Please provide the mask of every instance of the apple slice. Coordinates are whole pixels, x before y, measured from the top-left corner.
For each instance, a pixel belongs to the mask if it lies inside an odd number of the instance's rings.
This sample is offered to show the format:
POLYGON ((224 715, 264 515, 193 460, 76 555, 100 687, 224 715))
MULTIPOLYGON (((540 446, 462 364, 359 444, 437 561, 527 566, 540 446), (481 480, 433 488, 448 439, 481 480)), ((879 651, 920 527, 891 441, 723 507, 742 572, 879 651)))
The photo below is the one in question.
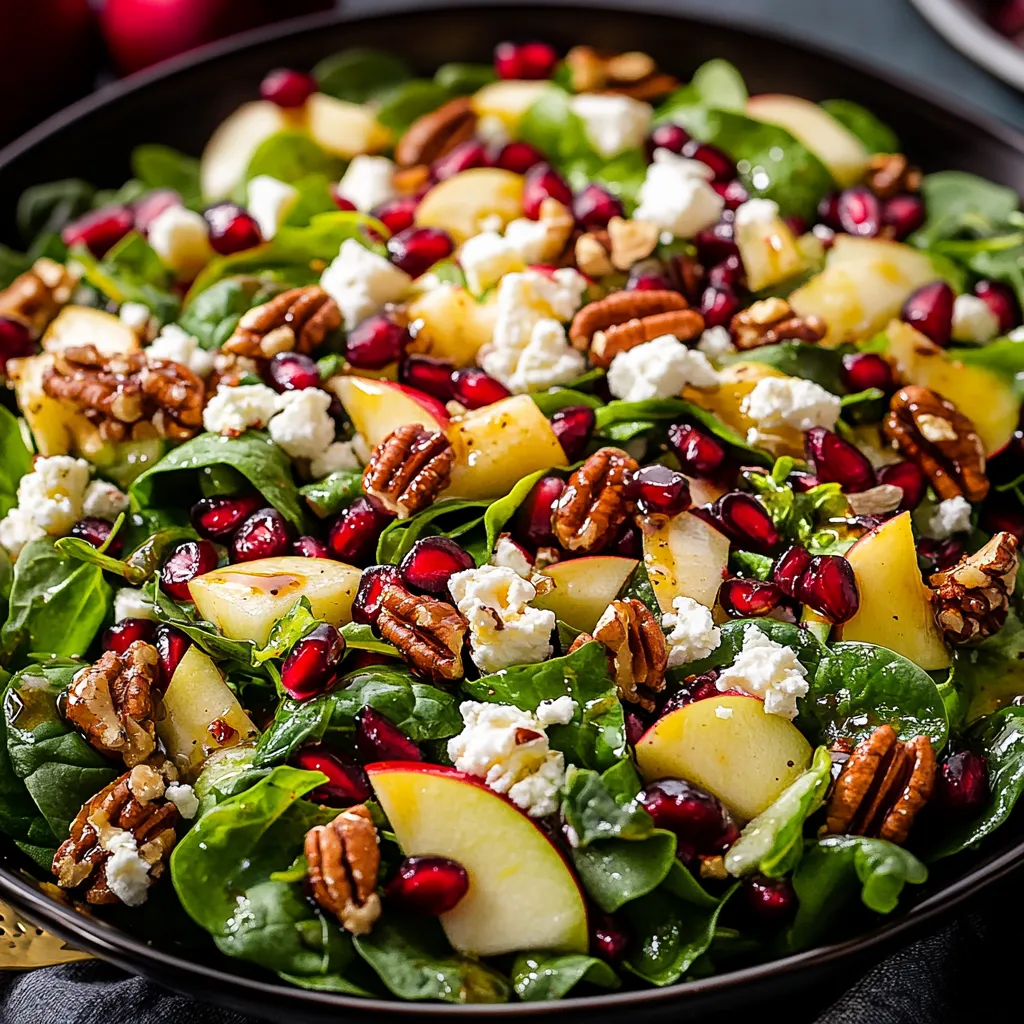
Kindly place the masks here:
POLYGON ((522 176, 501 168, 473 168, 454 175, 438 183, 426 193, 416 210, 415 218, 417 225, 443 228, 460 244, 481 231, 484 225, 494 222, 498 230, 503 230, 508 223, 523 215, 522 201, 524 180, 522 176))
POLYGON ((884 522, 853 545, 845 554, 855 573, 860 599, 857 613, 836 630, 836 640, 869 642, 889 649, 906 657, 927 671, 942 670, 950 665, 950 655, 934 617, 932 591, 923 583, 918 565, 909 511, 884 522))
POLYGON ((391 132, 378 122, 368 106, 337 99, 323 93, 314 93, 308 100, 304 108, 307 129, 314 140, 324 149, 337 156, 348 159, 360 154, 375 153, 386 147, 391 140, 391 132))
POLYGON ((539 470, 567 466, 568 460, 548 420, 529 395, 517 395, 468 412, 452 421, 447 432, 456 456, 449 486, 442 497, 476 500, 497 498, 506 495, 518 480, 539 470))
POLYGON ((708 607, 713 608, 728 560, 730 543, 726 537, 704 520, 687 511, 672 518, 654 517, 644 523, 643 538, 644 560, 653 589, 663 613, 672 611, 672 602, 677 596, 689 597, 708 607))
POLYGON ((462 287, 446 283, 423 293, 409 304, 407 314, 410 323, 416 326, 415 337, 409 351, 450 360, 458 367, 474 366, 479 349, 491 340, 496 320, 497 306, 495 298, 487 302, 479 302, 462 287))
POLYGON ((749 696, 720 696, 697 701, 664 715, 643 735, 635 747, 638 767, 645 781, 676 777, 695 783, 718 797, 743 823, 763 812, 810 764, 812 746, 792 723, 778 715, 765 713, 763 701, 749 696), (723 718, 717 713, 720 708, 733 712, 723 718))
POLYGON ((492 791, 481 780, 448 767, 416 762, 381 762, 365 766, 371 785, 406 856, 444 856, 459 862, 469 875, 469 890, 456 907, 440 917, 451 946, 460 952, 477 956, 494 956, 518 951, 539 949, 564 953, 585 953, 588 947, 588 922, 584 895, 563 856, 532 819, 503 796, 492 791))
POLYGON ((817 104, 797 96, 782 94, 762 94, 749 97, 746 106, 747 115, 757 120, 785 128, 823 162, 838 184, 845 188, 855 185, 863 178, 870 156, 862 141, 817 104))
POLYGON ((1018 400, 1005 378, 983 367, 962 363, 911 326, 901 321, 895 320, 888 325, 889 352, 895 361, 898 375, 902 381, 927 387, 953 402, 960 411, 970 419, 990 456, 1001 450, 1010 442, 1017 427, 1019 412, 1018 400))
POLYGON ((767 224, 755 220, 741 220, 735 226, 734 238, 746 273, 748 288, 753 291, 760 291, 792 278, 806 269, 808 261, 791 229, 780 216, 767 224))
POLYGON ((140 350, 139 337, 119 318, 105 311, 83 306, 70 305, 63 308, 56 318, 48 326, 40 344, 45 352, 60 352, 72 347, 93 345, 102 356, 123 355, 140 350))
POLYGON ((344 563, 329 559, 297 556, 278 556, 219 568, 189 581, 189 591, 200 614, 219 628, 224 635, 235 640, 250 640, 261 646, 265 643, 274 624, 302 597, 308 598, 314 616, 337 627, 351 621, 351 607, 360 579, 360 570, 344 563))
POLYGON ((551 86, 548 81, 534 80, 500 80, 484 86, 473 95, 471 102, 474 110, 479 117, 491 116, 499 119, 510 132, 514 131, 523 115, 551 86))
POLYGON ((553 611, 557 617, 575 629, 584 632, 591 632, 602 614, 620 591, 637 565, 637 560, 623 557, 598 555, 559 562, 544 569, 542 574, 551 578, 555 584, 554 589, 532 602, 535 607, 553 611))
POLYGON ((340 400, 358 433, 364 437, 372 449, 397 428, 405 424, 420 423, 426 430, 443 432, 448 428, 450 419, 444 405, 436 399, 422 392, 387 380, 350 376, 335 376, 326 385, 340 400))
POLYGON ((252 156, 260 144, 274 134, 292 126, 292 120, 284 109, 271 102, 259 100, 243 104, 217 127, 205 146, 200 163, 201 186, 204 198, 211 201, 228 197, 243 178, 252 156))

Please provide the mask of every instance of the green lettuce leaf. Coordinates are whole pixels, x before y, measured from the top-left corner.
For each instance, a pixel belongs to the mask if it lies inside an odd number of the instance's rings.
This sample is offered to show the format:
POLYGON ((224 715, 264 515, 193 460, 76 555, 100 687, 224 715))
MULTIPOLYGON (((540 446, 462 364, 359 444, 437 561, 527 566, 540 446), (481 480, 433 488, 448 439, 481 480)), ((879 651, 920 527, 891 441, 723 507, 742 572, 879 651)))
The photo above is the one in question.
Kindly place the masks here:
POLYGON ((609 964, 593 957, 576 954, 558 956, 546 952, 517 954, 511 972, 513 989, 522 1002, 537 1002, 557 1000, 565 997, 577 985, 582 983, 613 991, 621 986, 621 982, 609 964))

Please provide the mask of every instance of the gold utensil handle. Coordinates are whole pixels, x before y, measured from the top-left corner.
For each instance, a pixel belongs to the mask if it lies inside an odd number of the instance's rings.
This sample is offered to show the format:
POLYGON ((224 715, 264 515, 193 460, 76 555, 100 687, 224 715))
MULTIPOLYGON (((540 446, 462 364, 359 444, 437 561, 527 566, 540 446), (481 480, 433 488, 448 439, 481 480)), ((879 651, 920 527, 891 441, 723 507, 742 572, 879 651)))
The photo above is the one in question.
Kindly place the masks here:
POLYGON ((22 919, 15 909, 5 902, 0 900, 0 969, 31 969, 91 958, 90 954, 69 947, 63 940, 22 919))

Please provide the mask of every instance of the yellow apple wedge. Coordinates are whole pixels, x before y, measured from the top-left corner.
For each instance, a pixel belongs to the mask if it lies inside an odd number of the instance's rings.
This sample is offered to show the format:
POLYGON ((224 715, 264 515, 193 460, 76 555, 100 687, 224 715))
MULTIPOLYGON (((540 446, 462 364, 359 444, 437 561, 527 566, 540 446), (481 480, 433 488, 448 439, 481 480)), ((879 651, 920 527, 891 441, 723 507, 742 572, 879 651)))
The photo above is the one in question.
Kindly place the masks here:
POLYGON ((498 118, 510 132, 514 130, 525 113, 551 86, 548 81, 520 80, 500 80, 484 86, 473 95, 471 102, 475 113, 480 117, 490 116, 498 118))
POLYGON ((138 336, 119 318, 107 312, 89 307, 71 305, 63 308, 56 318, 51 322, 42 338, 41 344, 44 351, 56 353, 72 347, 93 345, 101 355, 108 356, 122 355, 137 351, 141 348, 138 336))
POLYGON ((265 644, 274 624, 302 597, 308 598, 314 616, 336 626, 350 622, 352 602, 359 584, 360 570, 344 563, 328 559, 297 556, 278 556, 218 568, 190 581, 189 590, 200 616, 218 627, 225 636, 235 640, 250 640, 259 645, 265 644))
POLYGON ((559 562, 545 568, 541 573, 554 581, 554 589, 531 602, 535 607, 554 612, 558 618, 573 628, 585 632, 591 632, 608 605, 620 591, 638 564, 636 559, 598 555, 559 562))
POLYGON ((585 953, 588 947, 587 913, 584 897, 562 854, 522 810, 486 786, 481 780, 448 767, 416 762, 383 762, 366 765, 367 775, 405 856, 447 856, 462 865, 469 877, 469 889, 455 908, 442 915, 441 922, 452 946, 460 952, 481 957, 534 949, 565 953, 585 953))
POLYGON ((664 715, 642 736, 635 749, 640 774, 647 783, 664 778, 680 778, 695 783, 717 796, 743 823, 763 812, 810 764, 812 746, 792 723, 778 715, 765 713, 763 701, 750 696, 720 696, 697 701, 664 715), (716 711, 721 708, 732 713, 722 718, 716 711))
POLYGON ((871 642, 901 654, 927 671, 944 669, 950 665, 950 655, 939 629, 935 622, 931 591, 921 580, 909 511, 886 521, 853 545, 846 554, 856 578, 860 600, 859 607, 854 616, 836 630, 835 640, 871 642))
POLYGON ((708 607, 714 605, 728 559, 730 542, 726 537, 705 521, 689 512, 684 512, 672 518, 652 517, 643 524, 643 544, 644 560, 655 595, 663 612, 671 612, 673 599, 682 596, 689 597, 708 607))
POLYGON ((205 199, 212 200, 226 198, 243 178, 252 156, 260 144, 272 135, 292 126, 292 120, 284 109, 268 101, 259 100, 243 104, 219 125, 207 142, 200 161, 201 188, 205 199))
POLYGON ((755 220, 741 222, 735 226, 735 240, 746 272, 748 287, 753 291, 760 291, 792 278, 806 269, 808 261, 791 229, 780 217, 776 217, 769 225, 755 220))
POLYGON ((495 221, 502 228, 511 221, 523 215, 522 199, 524 180, 522 176, 500 168, 473 168, 454 175, 438 183, 425 194, 416 211, 415 218, 417 225, 441 228, 448 231, 458 244, 480 232, 485 222, 495 221))
POLYGON ((485 344, 491 341, 496 319, 497 306, 495 301, 479 302, 463 288, 452 284, 443 284, 424 293, 411 302, 407 312, 410 324, 415 330, 415 337, 408 351, 450 360, 459 368, 475 364, 478 351, 485 344))
POLYGON ((339 398, 355 428, 365 439, 372 449, 398 427, 411 423, 421 423, 425 430, 445 432, 449 424, 449 417, 444 405, 432 397, 414 389, 385 380, 351 376, 336 376, 327 382, 327 387, 339 398))
POLYGON ((391 132, 378 122, 370 109, 363 105, 341 100, 323 93, 313 93, 304 107, 305 125, 312 138, 324 149, 337 156, 348 159, 360 154, 375 153, 386 147, 391 140, 391 132))

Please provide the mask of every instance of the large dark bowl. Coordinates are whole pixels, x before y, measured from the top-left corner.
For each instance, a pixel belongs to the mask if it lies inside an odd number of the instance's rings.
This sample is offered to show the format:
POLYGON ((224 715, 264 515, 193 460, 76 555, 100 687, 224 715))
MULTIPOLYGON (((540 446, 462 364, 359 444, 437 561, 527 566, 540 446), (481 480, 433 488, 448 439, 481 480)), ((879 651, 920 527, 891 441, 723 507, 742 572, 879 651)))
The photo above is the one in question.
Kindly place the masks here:
MULTIPOLYGON (((974 112, 952 109, 948 100, 835 57, 731 25, 640 12, 634 0, 628 11, 602 8, 592 0, 584 6, 458 7, 353 20, 332 16, 307 19, 219 44, 102 91, 58 115, 0 153, 0 239, 14 244, 14 199, 27 185, 75 175, 112 187, 129 176, 129 150, 138 142, 156 140, 196 154, 220 119, 255 93, 265 70, 278 65, 307 67, 331 52, 353 44, 395 49, 425 72, 448 60, 487 60, 494 43, 506 37, 543 37, 565 48, 579 41, 614 50, 642 49, 685 79, 699 63, 718 55, 738 64, 754 92, 792 92, 818 100, 838 96, 856 100, 880 112, 898 133, 909 153, 927 168, 953 167, 976 172, 1021 190, 1024 185, 1024 135, 974 112)), ((941 864, 923 892, 908 895, 907 907, 854 939, 772 962, 660 990, 644 990, 544 1004, 518 1004, 481 1008, 362 1000, 299 990, 215 953, 210 945, 192 946, 171 912, 150 922, 148 933, 162 937, 145 943, 109 922, 80 914, 42 892, 27 863, 10 842, 0 836, 0 894, 26 916, 79 947, 175 989, 274 1020, 303 1021, 369 1020, 378 1013, 416 1019, 456 1016, 462 1019, 558 1014, 564 1019, 613 1020, 627 1015, 651 1020, 696 1019, 707 1013, 775 998, 787 991, 834 991, 885 953, 929 929, 983 889, 1024 865, 1024 842, 1019 821, 1006 826, 982 852, 941 864)))

